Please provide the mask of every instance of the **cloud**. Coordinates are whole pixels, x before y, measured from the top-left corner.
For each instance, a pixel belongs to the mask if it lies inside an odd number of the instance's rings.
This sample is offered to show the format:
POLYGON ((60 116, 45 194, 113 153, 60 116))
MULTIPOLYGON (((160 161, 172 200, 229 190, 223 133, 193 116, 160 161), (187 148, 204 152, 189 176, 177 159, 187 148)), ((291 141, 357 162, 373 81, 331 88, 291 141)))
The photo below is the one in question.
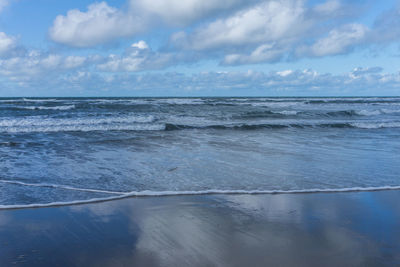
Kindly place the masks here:
POLYGON ((365 25, 353 23, 354 24, 350 24, 344 25, 339 28, 331 30, 328 34, 328 36, 322 38, 316 41, 311 47, 298 50, 298 53, 305 54, 303 53, 308 53, 312 56, 316 56, 318 57, 325 56, 342 54, 347 53, 353 48, 357 45, 365 41, 368 34, 369 30, 365 25))
POLYGON ((50 38, 54 41, 63 44, 76 47, 89 47, 97 45, 119 38, 131 36, 144 30, 145 28, 144 22, 140 16, 130 14, 130 11, 123 11, 113 7, 108 6, 107 2, 102 2, 89 5, 87 12, 82 12, 76 9, 68 11, 66 16, 60 15, 56 17, 52 26, 49 31, 50 38))
POLYGON ((101 71, 94 72, 85 67, 69 69, 65 66, 66 58, 57 59, 47 55, 37 64, 41 65, 45 64, 47 68, 56 66, 64 71, 55 72, 48 69, 27 79, 30 74, 25 71, 23 76, 3 76, 3 85, 0 92, 7 92, 14 88, 19 88, 21 94, 33 92, 37 95, 47 95, 51 92, 56 95, 126 95, 147 96, 145 95, 170 96, 230 96, 234 95, 255 96, 290 96, 313 95, 317 96, 384 95, 397 95, 400 89, 400 73, 384 73, 380 67, 362 68, 357 68, 346 73, 340 74, 320 73, 311 69, 297 70, 288 69, 268 72, 256 71, 237 71, 203 72, 188 74, 174 72, 152 73, 111 72, 101 71), (4 77, 8 77, 8 81, 4 82, 4 77))
POLYGON ((369 32, 368 28, 362 24, 352 23, 341 25, 343 17, 352 17, 349 6, 343 5, 338 1, 329 1, 313 6, 307 6, 304 0, 271 0, 262 2, 240 10, 227 17, 218 19, 189 31, 181 31, 172 35, 170 42, 170 48, 177 50, 202 52, 205 57, 222 58, 221 65, 232 65, 266 63, 272 63, 285 60, 293 60, 304 57, 317 57, 342 54, 350 51, 356 46, 364 42, 369 32), (340 25, 334 29, 333 25, 340 25), (328 35, 324 36, 327 31, 328 35))
POLYGON ((9 0, 0 0, 0 12, 2 12, 5 7, 9 4, 9 0))
POLYGON ((173 63, 172 60, 174 57, 172 54, 155 52, 151 50, 145 41, 140 41, 132 44, 128 49, 126 49, 124 54, 120 56, 114 55, 110 55, 104 62, 97 65, 98 69, 103 71, 118 72, 133 72, 147 70, 152 70, 165 68, 173 63))
POLYGON ((91 60, 91 58, 78 56, 63 56, 56 54, 49 54, 34 50, 32 50, 23 55, 2 59, 0 59, 0 74, 12 80, 18 81, 29 80, 38 77, 50 75, 52 73, 57 75, 63 73, 63 71, 67 71, 82 67, 91 60))
POLYGON ((354 77, 358 77, 367 75, 372 74, 377 74, 383 71, 383 68, 379 67, 371 67, 367 68, 357 67, 351 72, 350 76, 354 77))
POLYGON ((4 56, 5 55, 9 52, 16 47, 16 38, 7 35, 3 32, 0 32, 0 56, 4 56))
POLYGON ((74 47, 91 47, 123 38, 145 39, 161 30, 167 32, 174 30, 169 39, 160 38, 158 51, 150 49, 147 44, 143 41, 146 46, 127 49, 123 55, 111 55, 96 67, 100 70, 117 72, 126 71, 137 71, 166 68, 170 66, 205 60, 217 60, 222 66, 270 63, 298 60, 307 57, 322 57, 346 54, 360 47, 368 47, 380 42, 394 42, 400 37, 399 8, 386 13, 386 17, 380 17, 372 28, 352 21, 359 16, 360 4, 355 3, 345 4, 338 0, 330 0, 316 3, 304 0, 225 0, 221 1, 205 0, 127 0, 127 4, 120 8, 112 7, 105 2, 89 5, 87 11, 71 10, 65 15, 58 15, 49 31, 50 38, 55 42, 74 47), (391 30, 390 25, 399 25, 391 30))
POLYGON ((201 50, 212 49, 224 47, 241 47, 253 44, 259 45, 260 43, 276 41, 300 35, 308 28, 308 24, 305 20, 304 15, 305 10, 303 6, 303 1, 295 0, 290 0, 286 1, 268 1, 238 12, 233 15, 226 18, 214 21, 205 26, 200 26, 190 35, 179 33, 172 38, 176 46, 186 49, 201 50))
POLYGON ((110 6, 105 2, 91 4, 85 12, 75 9, 68 11, 66 15, 61 15, 57 16, 49 30, 49 36, 55 42, 74 47, 90 47, 105 43, 122 38, 131 37, 145 32, 155 26, 162 28, 166 25, 175 25, 184 26, 207 17, 220 15, 224 12, 246 5, 255 1, 233 0, 213 1, 215 0, 189 0, 185 1, 173 0, 132 0, 123 8, 118 9, 110 6))
POLYGON ((286 51, 285 47, 278 45, 275 43, 268 44, 263 44, 258 47, 248 55, 246 54, 229 54, 225 56, 223 62, 222 60, 222 65, 233 65, 250 64, 266 62, 275 62, 280 60, 284 55, 286 51))
POLYGON ((131 0, 130 3, 133 8, 149 14, 154 19, 158 18, 169 24, 183 26, 187 25, 199 20, 213 16, 221 16, 221 12, 223 15, 225 11, 231 11, 250 4, 256 2, 255 0, 222 0, 218 1, 212 0, 187 0, 183 1, 179 0, 131 0))

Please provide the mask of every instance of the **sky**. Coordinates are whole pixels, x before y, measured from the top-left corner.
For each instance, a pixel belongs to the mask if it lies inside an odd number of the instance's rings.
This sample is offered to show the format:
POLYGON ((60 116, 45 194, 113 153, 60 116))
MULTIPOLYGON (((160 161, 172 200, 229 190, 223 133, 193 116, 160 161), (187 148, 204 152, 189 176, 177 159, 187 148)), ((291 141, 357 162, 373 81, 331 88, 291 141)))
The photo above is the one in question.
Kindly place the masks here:
POLYGON ((400 96, 400 0, 375 1, 369 0, 307 0, 119 0, 109 1, 73 0, 0 0, 0 97, 31 96, 41 97, 46 96, 400 96))

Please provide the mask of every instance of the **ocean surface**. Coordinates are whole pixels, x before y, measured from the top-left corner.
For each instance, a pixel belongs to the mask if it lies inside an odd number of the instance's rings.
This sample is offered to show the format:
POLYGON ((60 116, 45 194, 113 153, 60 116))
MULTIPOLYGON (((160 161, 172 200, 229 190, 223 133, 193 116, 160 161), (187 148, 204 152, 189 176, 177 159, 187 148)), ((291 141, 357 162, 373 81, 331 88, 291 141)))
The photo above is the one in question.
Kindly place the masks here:
POLYGON ((381 98, 31 98, 0 98, 0 209, 85 202, 131 196, 224 193, 281 193, 400 189, 400 97, 381 98))

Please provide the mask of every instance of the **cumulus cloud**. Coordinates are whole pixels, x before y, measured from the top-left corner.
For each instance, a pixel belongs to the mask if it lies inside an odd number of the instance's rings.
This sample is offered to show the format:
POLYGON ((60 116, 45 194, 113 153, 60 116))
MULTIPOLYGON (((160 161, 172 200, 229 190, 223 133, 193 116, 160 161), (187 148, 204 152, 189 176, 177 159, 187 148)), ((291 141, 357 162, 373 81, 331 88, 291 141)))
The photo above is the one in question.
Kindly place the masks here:
POLYGON ((170 24, 183 26, 214 15, 220 15, 225 11, 230 11, 243 6, 256 2, 255 0, 222 0, 218 1, 212 0, 187 0, 183 1, 179 0, 131 0, 130 3, 133 8, 149 14, 154 18, 158 18, 170 24))
POLYGON ((91 60, 86 57, 76 56, 63 56, 56 54, 49 54, 34 50, 32 50, 23 55, 2 59, 0 59, 0 74, 13 80, 28 80, 37 76, 43 75, 45 76, 51 73, 59 73, 81 67, 91 60))
POLYGON ((121 38, 134 36, 147 30, 156 24, 161 28, 165 24, 185 26, 198 20, 206 18, 213 15, 217 16, 225 11, 234 9, 259 0, 244 1, 246 0, 225 0, 221 1, 207 0, 189 0, 185 1, 173 0, 131 0, 125 7, 120 9, 110 6, 105 2, 91 4, 85 12, 75 9, 68 11, 66 15, 58 15, 49 31, 49 35, 52 40, 59 43, 75 47, 90 47, 110 41, 121 38))
POLYGON ((261 45, 254 50, 249 54, 229 54, 225 56, 223 62, 222 60, 222 65, 231 65, 250 64, 266 62, 274 62, 278 61, 283 57, 285 52, 286 52, 285 47, 278 45, 275 43, 265 44, 261 45))
POLYGON ((377 74, 383 71, 383 68, 379 67, 371 67, 367 68, 357 67, 351 72, 350 76, 353 77, 358 77, 371 74, 377 74))
POLYGON ((187 32, 183 31, 173 34, 170 41, 172 49, 188 51, 199 51, 206 55, 214 57, 219 55, 223 58, 220 63, 224 65, 231 65, 265 63, 271 63, 279 61, 307 57, 335 55, 349 52, 353 47, 362 43, 370 31, 363 24, 351 23, 332 28, 343 16, 351 16, 346 10, 350 7, 343 5, 338 1, 331 0, 310 7, 304 0, 271 0, 262 2, 240 10, 230 16, 218 19, 187 32), (327 31, 328 35, 324 36, 327 31))
POLYGON ((108 56, 105 62, 97 65, 98 69, 103 71, 120 72, 133 72, 138 71, 160 69, 164 68, 172 63, 173 55, 168 53, 164 53, 154 52, 147 44, 147 43, 141 40, 140 42, 134 43, 127 49, 123 55, 119 56, 113 54, 108 56))
MULTIPOLYGON (((357 68, 346 73, 340 74, 321 73, 309 69, 299 70, 287 69, 269 72, 255 71, 236 71, 202 72, 191 74, 186 74, 174 72, 152 73, 145 73, 137 74, 126 72, 93 72, 79 68, 57 73, 51 72, 35 76, 36 78, 28 80, 18 80, 13 77, 0 89, 1 92, 13 86, 19 86, 22 81, 26 87, 35 90, 42 90, 42 95, 57 88, 59 94, 66 92, 71 95, 98 95, 102 94, 123 95, 157 95, 161 96, 174 95, 186 96, 197 95, 267 95, 271 96, 316 95, 395 95, 400 91, 400 73, 384 73, 380 67, 372 67, 370 68, 357 68)), ((58 61, 54 57, 46 56, 49 62, 58 62, 57 65, 65 63, 65 59, 58 61)), ((47 62, 48 66, 55 66, 47 62)))
POLYGON ((0 32, 0 56, 3 56, 8 52, 16 47, 16 39, 13 37, 9 36, 3 32, 0 32))
POLYGON ((324 37, 317 40, 312 46, 308 47, 304 46, 297 49, 297 54, 302 55, 306 54, 318 57, 334 55, 343 54, 348 52, 357 45, 358 45, 364 42, 368 36, 369 30, 367 27, 361 24, 354 23, 344 25, 338 28, 333 29, 324 37))
POLYGON ((373 27, 369 28, 361 23, 349 22, 359 16, 355 3, 345 4, 338 0, 328 0, 316 3, 304 0, 225 0, 221 1, 207 0, 189 0, 185 1, 171 0, 128 0, 122 8, 112 7, 105 2, 96 3, 89 6, 85 12, 76 9, 68 11, 66 15, 58 15, 49 31, 50 38, 56 42, 75 47, 91 47, 121 38, 144 37, 160 30, 176 29, 176 26, 182 27, 170 36, 169 40, 161 40, 158 51, 151 50, 145 42, 126 50, 123 55, 111 55, 97 67, 101 70, 116 71, 135 71, 164 68, 173 64, 211 59, 218 60, 221 65, 235 65, 269 63, 296 60, 306 57, 323 57, 349 53, 357 47, 370 45, 384 40, 391 42, 397 40, 400 34, 399 8, 392 10, 378 20, 373 27), (390 29, 389 25, 399 25, 390 29), (382 37, 378 42, 378 36, 382 37))
POLYGON ((297 0, 289 0, 287 1, 267 1, 247 9, 242 10, 227 18, 217 20, 209 24, 205 27, 202 26, 196 29, 192 34, 188 35, 179 33, 171 38, 176 46, 188 49, 202 50, 221 47, 244 46, 251 44, 259 44, 263 42, 271 42, 300 35, 309 28, 304 16, 304 12, 303 1, 297 0))
POLYGON ((49 32, 50 37, 53 41, 64 44, 77 47, 88 47, 107 42, 118 38, 131 36, 145 29, 144 20, 138 15, 131 14, 129 11, 124 11, 110 6, 105 2, 99 2, 101 3, 90 4, 86 12, 82 12, 76 9, 68 11, 66 16, 61 15, 57 16, 49 32))

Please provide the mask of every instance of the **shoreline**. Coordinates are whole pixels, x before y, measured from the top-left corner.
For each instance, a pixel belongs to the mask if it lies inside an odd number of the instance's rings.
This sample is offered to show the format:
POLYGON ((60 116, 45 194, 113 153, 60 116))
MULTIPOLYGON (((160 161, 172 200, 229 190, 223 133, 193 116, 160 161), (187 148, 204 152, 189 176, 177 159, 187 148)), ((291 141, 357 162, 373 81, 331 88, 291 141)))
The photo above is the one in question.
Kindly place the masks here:
MULTIPOLYGON (((123 199, 136 198, 159 197, 188 196, 239 195, 279 195, 302 194, 325 194, 346 193, 369 192, 392 191, 400 191, 400 186, 363 187, 357 187, 333 189, 311 189, 287 190, 213 190, 191 191, 148 191, 150 190, 126 192, 128 193, 109 191, 105 191, 94 189, 85 189, 66 186, 46 185, 44 187, 60 188, 69 190, 82 191, 106 192, 110 194, 120 194, 116 196, 101 198, 95 198, 84 200, 79 200, 64 202, 36 203, 32 204, 0 205, 0 211, 5 210, 30 209, 40 208, 57 207, 80 205, 91 204, 114 201, 123 199)), ((9 183, 16 183, 25 186, 41 186, 43 185, 20 183, 22 182, 15 182, 4 180, 0 180, 0 182, 9 183)))
POLYGON ((337 266, 341 265, 362 266, 386 266, 400 264, 400 190, 337 193, 246 195, 200 195, 141 197, 134 197, 111 201, 65 206, 23 209, 0 210, 0 265, 35 266, 52 266, 57 265, 80 266, 262 266, 270 265, 291 266, 337 266))

